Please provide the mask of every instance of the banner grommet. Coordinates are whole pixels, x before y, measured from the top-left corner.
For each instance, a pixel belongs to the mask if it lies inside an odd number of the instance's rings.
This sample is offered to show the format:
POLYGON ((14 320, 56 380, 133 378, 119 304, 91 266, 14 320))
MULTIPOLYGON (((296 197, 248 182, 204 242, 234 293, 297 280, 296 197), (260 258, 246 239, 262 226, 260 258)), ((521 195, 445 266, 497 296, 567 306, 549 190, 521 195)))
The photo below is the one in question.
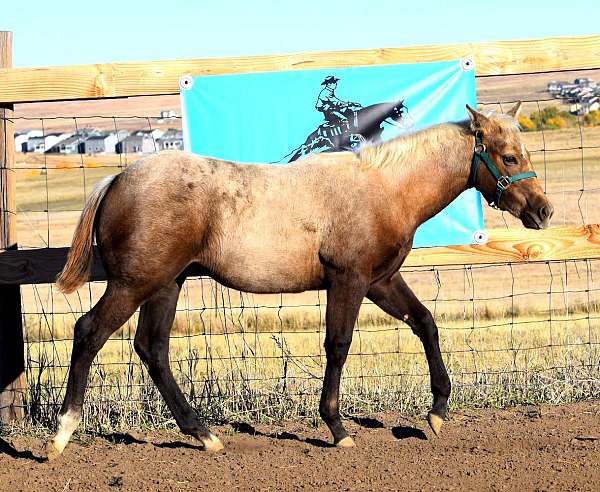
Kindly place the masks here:
POLYGON ((193 77, 190 75, 184 75, 179 78, 179 86, 181 90, 190 90, 193 86, 193 77))
POLYGON ((483 230, 476 230, 472 235, 474 243, 479 245, 486 244, 488 241, 488 237, 487 233, 483 230))
POLYGON ((474 67, 474 62, 472 58, 468 57, 465 57, 460 60, 461 69, 465 72, 473 71, 474 67))

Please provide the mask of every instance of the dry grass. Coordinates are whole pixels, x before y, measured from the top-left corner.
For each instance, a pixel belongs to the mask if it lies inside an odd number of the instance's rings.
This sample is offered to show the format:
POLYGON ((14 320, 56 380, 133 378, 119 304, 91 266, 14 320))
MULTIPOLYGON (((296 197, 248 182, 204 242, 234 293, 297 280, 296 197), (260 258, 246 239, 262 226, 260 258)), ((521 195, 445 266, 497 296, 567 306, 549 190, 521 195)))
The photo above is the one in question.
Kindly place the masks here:
MULTIPOLYGON (((171 345, 171 361, 176 376, 200 413, 212 421, 239 419, 263 420, 307 416, 315 418, 324 365, 322 346, 323 330, 285 331, 280 326, 278 331, 232 331, 226 334, 203 331, 173 337, 171 345)), ((545 402, 557 403, 600 396, 599 372, 597 363, 600 353, 597 333, 590 335, 590 327, 587 319, 553 321, 552 330, 544 317, 522 316, 512 326, 491 326, 485 329, 466 327, 461 322, 451 322, 441 329, 442 350, 454 383, 453 406, 460 407, 545 402)), ((428 371, 419 341, 409 330, 395 322, 372 325, 362 321, 356 332, 344 375, 345 412, 356 413, 384 410, 423 411, 429 403, 428 371)), ((132 350, 131 343, 132 327, 128 326, 122 336, 110 340, 94 365, 86 407, 87 428, 103 429, 166 424, 171 418, 132 350)), ((41 367, 47 367, 41 378, 31 382, 31 393, 40 396, 30 404, 37 421, 49 423, 53 412, 61 399, 71 341, 30 344, 29 359, 38 362, 29 368, 35 375, 41 367)))

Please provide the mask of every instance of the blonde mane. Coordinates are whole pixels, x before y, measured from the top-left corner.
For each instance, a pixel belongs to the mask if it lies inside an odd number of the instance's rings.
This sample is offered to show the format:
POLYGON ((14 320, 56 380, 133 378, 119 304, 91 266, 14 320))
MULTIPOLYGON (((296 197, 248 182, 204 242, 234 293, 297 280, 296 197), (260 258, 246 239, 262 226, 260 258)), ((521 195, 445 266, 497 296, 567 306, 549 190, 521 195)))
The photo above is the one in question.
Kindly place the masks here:
MULTIPOLYGON (((414 163, 418 162, 420 158, 426 155, 441 144, 447 144, 455 138, 472 132, 470 121, 466 120, 458 123, 444 123, 431 126, 422 130, 404 134, 382 143, 365 145, 358 150, 357 154, 362 165, 367 167, 384 168, 392 166, 400 166, 405 169, 410 169, 414 163)), ((487 110, 481 113, 507 131, 520 132, 520 127, 518 123, 512 116, 492 110, 487 110)))
POLYGON ((400 166, 405 169, 409 169, 425 155, 430 152, 442 142, 446 143, 466 132, 468 127, 462 123, 445 123, 429 127, 420 131, 404 134, 383 143, 361 147, 357 153, 361 164, 368 167, 385 168, 392 166, 400 166))

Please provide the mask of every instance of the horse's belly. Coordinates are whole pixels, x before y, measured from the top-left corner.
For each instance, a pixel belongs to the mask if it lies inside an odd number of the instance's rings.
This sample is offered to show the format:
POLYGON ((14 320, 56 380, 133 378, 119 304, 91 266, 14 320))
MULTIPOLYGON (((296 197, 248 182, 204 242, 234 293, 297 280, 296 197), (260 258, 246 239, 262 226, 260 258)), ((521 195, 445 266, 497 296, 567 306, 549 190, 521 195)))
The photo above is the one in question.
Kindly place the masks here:
POLYGON ((319 260, 318 247, 315 240, 305 237, 297 237, 293 242, 279 236, 274 237, 266 236, 260 237, 241 236, 225 245, 221 243, 220 253, 211 264, 211 269, 214 273, 224 284, 239 290, 258 293, 301 292, 307 290, 317 289, 322 285, 324 278, 324 270, 319 260))

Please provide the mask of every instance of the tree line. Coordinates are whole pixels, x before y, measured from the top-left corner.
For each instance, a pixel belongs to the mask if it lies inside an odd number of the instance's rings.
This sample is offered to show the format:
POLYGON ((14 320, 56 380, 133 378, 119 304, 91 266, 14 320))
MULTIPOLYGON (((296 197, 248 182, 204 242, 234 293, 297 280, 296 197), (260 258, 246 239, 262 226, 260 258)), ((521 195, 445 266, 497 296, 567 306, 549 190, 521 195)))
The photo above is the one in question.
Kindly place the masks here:
POLYGON ((555 106, 549 106, 541 110, 532 112, 529 116, 519 116, 519 123, 523 131, 532 131, 560 129, 577 126, 579 124, 586 126, 595 126, 600 125, 600 111, 591 111, 579 118, 566 110, 561 110, 555 106))

